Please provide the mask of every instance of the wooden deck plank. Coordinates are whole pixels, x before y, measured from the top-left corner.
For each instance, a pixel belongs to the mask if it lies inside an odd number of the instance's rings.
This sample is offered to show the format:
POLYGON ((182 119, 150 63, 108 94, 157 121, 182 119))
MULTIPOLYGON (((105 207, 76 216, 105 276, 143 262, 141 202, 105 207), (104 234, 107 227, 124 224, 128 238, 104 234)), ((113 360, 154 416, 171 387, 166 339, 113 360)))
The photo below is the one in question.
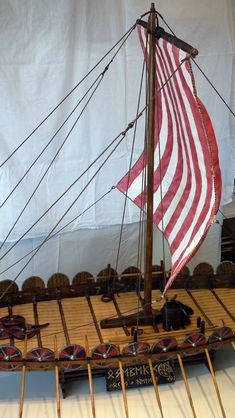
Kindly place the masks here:
POLYGON ((85 335, 87 335, 89 343, 91 347, 98 344, 99 340, 92 318, 91 313, 88 306, 87 301, 85 297, 78 297, 70 299, 63 299, 62 302, 63 309, 68 331, 69 337, 72 344, 79 344, 85 347, 85 335), (84 329, 83 325, 87 324, 84 329))
MULTIPOLYGON (((117 312, 114 305, 112 301, 106 303, 102 301, 100 296, 96 295, 98 296, 92 296, 90 299, 94 310, 96 314, 96 316, 98 323, 99 323, 101 319, 105 319, 106 318, 116 316, 117 318, 117 312)), ((99 328, 103 338, 103 341, 106 342, 110 339, 110 336, 114 334, 118 336, 118 335, 122 336, 126 335, 122 327, 118 328, 108 329, 101 329, 100 325, 99 324, 99 328)))
POLYGON ((234 318, 235 316, 235 289, 217 288, 219 289, 214 289, 214 291, 219 297, 225 305, 232 315, 234 318))
MULTIPOLYGON (((24 317, 26 321, 27 324, 31 324, 34 325, 35 323, 33 308, 33 304, 31 303, 29 304, 20 305, 14 306, 12 307, 12 311, 14 315, 20 315, 24 317)), ((38 346, 37 336, 35 336, 27 341, 27 351, 37 346, 38 346)), ((16 346, 23 352, 24 348, 24 341, 19 340, 15 339, 14 344, 16 346)))
MULTIPOLYGON (((177 294, 177 299, 190 306, 195 311, 191 318, 191 324, 181 331, 177 332, 177 339, 180 343, 185 337, 185 335, 196 331, 196 320, 199 315, 204 319, 197 304, 215 326, 219 327, 225 325, 231 327, 234 331, 234 324, 233 315, 235 315, 235 307, 234 303, 235 295, 235 289, 214 289, 217 295, 230 311, 230 316, 209 289, 195 289, 190 291, 197 303, 196 305, 187 291, 183 289, 173 289, 168 292, 168 297, 170 298, 177 294)), ((78 344, 85 345, 85 337, 87 334, 90 349, 99 344, 100 340, 93 322, 90 308, 85 297, 77 297, 73 298, 62 299, 61 303, 71 344, 78 344)), ((54 334, 57 333, 58 351, 67 344, 57 300, 53 301, 38 302, 37 304, 39 323, 50 322, 49 328, 41 329, 42 345, 54 350, 54 334)), ((106 303, 102 302, 99 295, 89 297, 98 323, 102 319, 109 317, 117 316, 117 311, 112 301, 106 303)), ((130 314, 137 310, 138 304, 138 298, 136 292, 122 293, 116 298, 121 314, 130 314)), ((13 307, 13 314, 24 316, 27 323, 34 324, 35 320, 33 308, 33 304, 26 304, 13 307)), ((122 327, 121 328, 107 329, 103 330, 99 328, 101 334, 104 342, 120 337, 120 342, 126 335, 122 327)), ((154 332, 151 326, 141 327, 145 335, 150 334, 158 339, 158 334, 154 332)), ((36 336, 28 340, 27 347, 28 350, 38 346, 38 341, 36 336)), ((22 351, 24 346, 23 341, 15 340, 15 345, 22 351)), ((8 315, 8 308, 0 308, 0 317, 8 315)), ((212 330, 207 321, 206 326, 206 335, 210 334, 212 330)), ((152 295, 154 301, 160 294, 160 292, 154 290, 152 295)), ((0 344, 9 344, 9 339, 7 340, 2 340, 0 344)), ((163 332, 162 324, 159 324, 159 333, 163 332)), ((158 309, 158 304, 153 304, 154 309, 158 309)), ((125 345, 121 341, 121 346, 125 345)), ((163 333, 167 336, 167 332, 163 333)))
MULTIPOLYGON (((116 298, 121 314, 126 315, 130 315, 138 311, 138 296, 135 292, 131 292, 129 293, 121 293, 119 294, 119 298, 116 298)), ((153 327, 151 326, 141 326, 141 329, 145 332, 154 332, 153 327)), ((141 304, 139 304, 139 309, 141 309, 141 304)))
POLYGON ((58 347, 64 346, 66 343, 62 325, 59 311, 57 301, 56 300, 52 301, 48 301, 40 302, 37 305, 39 321, 40 324, 44 323, 49 322, 50 326, 41 330, 42 345, 53 350, 54 352, 54 335, 57 334, 57 343, 58 347))
POLYGON ((210 291, 211 290, 205 289, 201 290, 195 289, 196 290, 192 290, 192 293, 197 300, 200 301, 200 305, 207 315, 211 320, 215 326, 219 327, 223 326, 223 323, 227 326, 234 328, 234 322, 225 311, 221 305, 216 299, 210 291))

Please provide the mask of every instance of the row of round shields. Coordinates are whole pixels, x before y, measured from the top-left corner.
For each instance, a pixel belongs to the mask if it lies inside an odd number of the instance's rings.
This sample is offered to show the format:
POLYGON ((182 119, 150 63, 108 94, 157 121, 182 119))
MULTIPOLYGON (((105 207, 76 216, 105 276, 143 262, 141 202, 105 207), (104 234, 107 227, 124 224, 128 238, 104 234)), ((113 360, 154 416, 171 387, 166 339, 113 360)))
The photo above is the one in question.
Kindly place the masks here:
MULTIPOLYGON (((178 349, 185 355, 194 355, 198 353, 201 347, 207 343, 214 344, 221 342, 234 336, 233 331, 228 327, 222 327, 217 329, 206 339, 204 334, 198 333, 194 333, 187 336, 179 346, 175 338, 166 337, 154 342, 152 346, 143 342, 134 342, 123 347, 121 354, 118 347, 113 344, 99 344, 91 351, 91 358, 94 360, 93 365, 99 367, 109 367, 113 364, 109 359, 120 355, 135 357, 142 354, 159 354, 159 360, 171 359, 171 352, 174 359, 174 351, 178 349)), ((75 344, 71 344, 64 347, 59 353, 58 357, 61 362, 62 368, 66 371, 79 369, 83 363, 77 364, 72 363, 75 361, 87 360, 86 351, 81 345, 75 344)), ((10 345, 0 345, 0 369, 5 370, 13 370, 17 369, 22 358, 22 353, 17 347, 10 345), (9 364, 4 364, 5 360, 9 364)), ((49 367, 46 363, 55 361, 55 355, 53 351, 47 348, 39 347, 31 350, 26 354, 25 359, 34 362, 33 368, 38 369, 38 368, 45 369, 49 367)))

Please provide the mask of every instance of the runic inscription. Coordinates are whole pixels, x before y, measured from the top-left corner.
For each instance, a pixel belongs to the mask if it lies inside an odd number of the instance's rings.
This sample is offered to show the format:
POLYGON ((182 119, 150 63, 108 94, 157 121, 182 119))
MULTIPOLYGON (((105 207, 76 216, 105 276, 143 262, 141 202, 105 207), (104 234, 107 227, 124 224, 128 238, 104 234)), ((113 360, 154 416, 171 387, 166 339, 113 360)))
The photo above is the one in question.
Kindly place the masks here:
MULTIPOLYGON (((136 365, 123 367, 126 388, 134 388, 142 386, 149 386, 153 384, 149 367, 146 363, 142 365, 136 365)), ((169 361, 163 361, 161 362, 153 363, 153 367, 155 375, 158 380, 158 384, 171 383, 175 382, 175 378, 174 369, 173 363, 169 361)), ((120 370, 117 368, 109 368, 106 373, 106 385, 107 391, 121 390, 120 370)))

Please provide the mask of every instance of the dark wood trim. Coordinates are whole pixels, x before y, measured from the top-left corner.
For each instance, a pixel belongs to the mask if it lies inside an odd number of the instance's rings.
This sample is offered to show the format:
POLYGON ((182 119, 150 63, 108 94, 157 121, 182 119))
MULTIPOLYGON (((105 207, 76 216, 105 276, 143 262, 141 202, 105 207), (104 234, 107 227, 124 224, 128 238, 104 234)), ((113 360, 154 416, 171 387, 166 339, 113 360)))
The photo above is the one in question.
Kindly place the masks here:
MULTIPOLYGON (((13 315, 13 312, 10 300, 8 302, 8 315, 11 316, 13 315)), ((14 336, 11 336, 10 339, 10 344, 13 345, 14 345, 14 336)))
MULTIPOLYGON (((121 318, 122 316, 122 315, 117 302, 114 294, 112 297, 112 300, 114 304, 118 317, 121 318)), ((123 325, 123 329, 126 335, 126 336, 130 336, 131 335, 129 331, 127 326, 125 325, 123 325)))
POLYGON ((223 302, 217 294, 215 290, 214 289, 210 289, 212 294, 213 294, 216 299, 220 304, 231 319, 235 322, 235 318, 234 316, 228 309, 224 304, 223 302))
MULTIPOLYGON (((37 303, 35 299, 33 302, 33 307, 34 317, 35 325, 38 326, 39 324, 39 320, 37 308, 37 303)), ((38 347, 42 348, 42 341, 40 329, 39 328, 37 332, 36 336, 37 334, 38 347)))
POLYGON ((104 342, 99 326, 94 310, 89 296, 86 297, 89 308, 93 319, 93 322, 95 326, 98 336, 98 337, 100 341, 100 343, 104 343, 104 342))
POLYGON ((193 301, 194 303, 200 311, 206 321, 210 326, 215 327, 215 326, 211 321, 204 311, 198 303, 194 296, 192 294, 190 290, 186 289, 187 292, 190 297, 193 301))
POLYGON ((68 330, 65 318, 62 304, 61 299, 58 299, 57 302, 60 314, 63 330, 67 346, 68 345, 70 344, 70 340, 68 332, 68 330))

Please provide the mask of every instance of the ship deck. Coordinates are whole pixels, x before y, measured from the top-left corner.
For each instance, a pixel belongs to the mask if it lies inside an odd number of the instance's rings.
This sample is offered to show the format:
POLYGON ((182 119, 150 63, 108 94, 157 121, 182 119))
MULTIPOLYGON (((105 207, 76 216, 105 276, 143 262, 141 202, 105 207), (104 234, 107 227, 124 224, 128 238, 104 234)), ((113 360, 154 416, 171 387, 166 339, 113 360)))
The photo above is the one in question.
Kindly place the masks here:
MULTIPOLYGON (((27 351, 36 347, 46 347, 55 352, 55 346, 58 351, 68 344, 79 344, 85 347, 87 338, 90 350, 98 344, 111 342, 122 347, 133 339, 130 333, 130 329, 126 327, 105 329, 101 329, 99 323, 101 319, 133 313, 138 307, 139 302, 136 292, 128 292, 113 296, 114 300, 107 303, 102 302, 100 295, 85 297, 72 297, 17 305, 12 307, 12 314, 24 316, 26 323, 33 324, 37 323, 41 324, 49 322, 49 326, 40 330, 38 334, 27 341, 27 351)), ((150 326, 141 326, 143 333, 140 339, 150 343, 165 336, 175 336, 179 343, 189 334, 199 331, 197 327, 197 319, 199 315, 205 322, 205 335, 208 336, 215 328, 226 326, 234 330, 235 312, 235 288, 218 288, 214 289, 171 289, 167 296, 172 297, 177 295, 177 299, 191 307, 195 313, 191 316, 191 324, 182 330, 165 332, 161 323, 154 327, 150 326)), ((1 343, 14 345, 24 352, 24 341, 10 339, 2 340, 1 343)), ((8 307, 0 308, 0 316, 2 317, 9 314, 8 307)), ((159 296, 159 290, 153 290, 153 300, 159 296)), ((157 310, 157 303, 153 305, 157 310)))

